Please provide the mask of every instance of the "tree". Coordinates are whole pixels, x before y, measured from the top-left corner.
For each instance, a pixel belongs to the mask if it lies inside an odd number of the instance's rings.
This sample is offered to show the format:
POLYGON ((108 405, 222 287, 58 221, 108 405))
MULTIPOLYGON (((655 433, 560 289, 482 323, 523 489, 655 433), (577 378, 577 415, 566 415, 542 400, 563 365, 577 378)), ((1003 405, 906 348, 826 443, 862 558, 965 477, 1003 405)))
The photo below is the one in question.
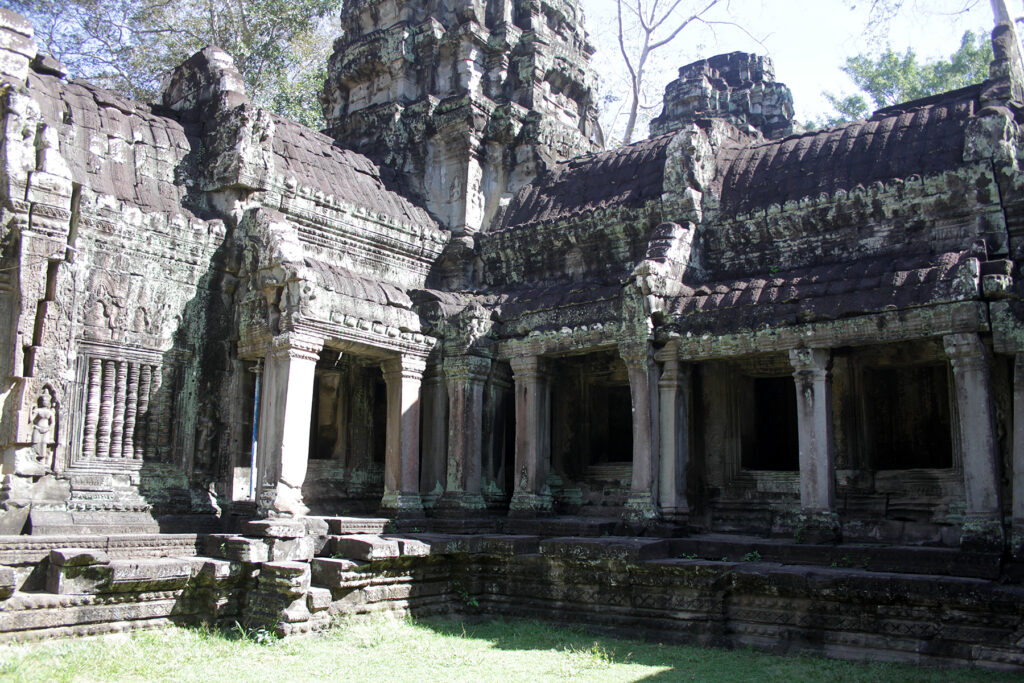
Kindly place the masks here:
POLYGON ((209 44, 217 45, 233 55, 252 101, 317 128, 323 124, 316 93, 321 81, 312 77, 314 63, 325 68, 332 37, 324 35, 325 16, 339 11, 341 0, 0 0, 2 4, 28 17, 35 27, 38 46, 64 63, 72 74, 135 98, 150 101, 156 99, 163 76, 184 59, 209 44))
POLYGON ((712 11, 723 4, 725 0, 702 0, 685 3, 681 0, 616 0, 617 37, 619 48, 627 69, 630 104, 627 122, 623 136, 623 145, 631 142, 640 110, 644 103, 647 70, 652 54, 672 42, 689 26, 696 23, 710 25, 722 23, 733 25, 733 22, 712 19, 712 11))
POLYGON ((887 49, 876 57, 863 54, 848 58, 843 70, 863 92, 841 97, 826 92, 825 96, 836 110, 837 115, 825 118, 824 125, 832 125, 866 117, 873 109, 884 107, 981 82, 988 77, 989 64, 993 58, 992 47, 988 35, 966 31, 962 37, 960 48, 947 59, 921 63, 911 48, 901 55, 887 49))

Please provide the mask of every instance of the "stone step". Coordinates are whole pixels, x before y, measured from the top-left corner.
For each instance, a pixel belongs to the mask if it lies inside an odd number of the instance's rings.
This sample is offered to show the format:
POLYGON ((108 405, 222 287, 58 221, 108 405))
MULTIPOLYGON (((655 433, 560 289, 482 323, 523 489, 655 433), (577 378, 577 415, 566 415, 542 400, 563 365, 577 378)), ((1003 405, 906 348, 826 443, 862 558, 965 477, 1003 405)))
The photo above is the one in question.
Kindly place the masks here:
POLYGON ((337 535, 360 534, 381 534, 391 529, 392 520, 385 518, 341 516, 323 516, 318 518, 326 522, 330 533, 337 535))
POLYGON ((612 535, 619 531, 621 522, 616 518, 566 516, 564 517, 534 518, 517 519, 513 518, 506 519, 503 526, 504 533, 515 534, 535 535, 543 537, 599 537, 612 535))
POLYGON ((762 561, 791 565, 817 566, 858 569, 874 572, 921 574, 989 579, 999 579, 1001 568, 1001 556, 997 553, 970 552, 955 548, 908 546, 887 546, 867 544, 799 544, 787 539, 770 539, 719 534, 704 534, 671 540, 673 557, 752 562, 762 561))

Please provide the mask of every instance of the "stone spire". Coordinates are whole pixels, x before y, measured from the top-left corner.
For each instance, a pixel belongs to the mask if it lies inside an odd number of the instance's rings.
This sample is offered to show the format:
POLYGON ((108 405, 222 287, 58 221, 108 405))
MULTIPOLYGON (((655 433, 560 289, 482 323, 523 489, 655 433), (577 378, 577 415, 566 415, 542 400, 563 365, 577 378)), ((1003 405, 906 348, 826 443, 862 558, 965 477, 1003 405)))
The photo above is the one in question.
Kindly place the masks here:
POLYGON ((713 56, 679 68, 679 78, 666 86, 662 113, 649 124, 652 136, 680 129, 685 125, 701 119, 724 118, 739 126, 749 125, 759 130, 768 138, 778 138, 794 133, 794 117, 793 100, 789 87, 776 81, 772 61, 767 57, 741 52, 713 56))
POLYGON ((341 17, 345 36, 335 43, 322 98, 328 133, 342 145, 372 156, 402 173, 438 219, 457 234, 484 230, 505 202, 547 164, 598 149, 600 142, 595 101, 596 79, 588 61, 594 49, 585 35, 579 0, 354 0, 346 3, 341 17))

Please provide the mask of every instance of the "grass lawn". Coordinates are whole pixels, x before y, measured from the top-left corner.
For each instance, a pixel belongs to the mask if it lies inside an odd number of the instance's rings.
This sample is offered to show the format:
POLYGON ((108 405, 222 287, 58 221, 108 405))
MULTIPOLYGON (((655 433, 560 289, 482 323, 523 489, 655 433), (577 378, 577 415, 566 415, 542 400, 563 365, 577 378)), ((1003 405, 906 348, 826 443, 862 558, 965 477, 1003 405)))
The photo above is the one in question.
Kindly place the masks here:
POLYGON ((749 651, 732 651, 675 646, 599 636, 582 629, 561 628, 530 621, 501 621, 470 623, 452 620, 431 619, 418 621, 364 620, 344 623, 323 635, 280 641, 240 633, 180 628, 97 638, 22 645, 0 645, 0 679, 7 681, 230 681, 309 681, 313 680, 422 681, 534 681, 573 678, 590 681, 682 680, 721 681, 935 681, 1012 680, 1010 675, 967 669, 934 669, 904 665, 848 663, 813 657, 780 657, 749 651))

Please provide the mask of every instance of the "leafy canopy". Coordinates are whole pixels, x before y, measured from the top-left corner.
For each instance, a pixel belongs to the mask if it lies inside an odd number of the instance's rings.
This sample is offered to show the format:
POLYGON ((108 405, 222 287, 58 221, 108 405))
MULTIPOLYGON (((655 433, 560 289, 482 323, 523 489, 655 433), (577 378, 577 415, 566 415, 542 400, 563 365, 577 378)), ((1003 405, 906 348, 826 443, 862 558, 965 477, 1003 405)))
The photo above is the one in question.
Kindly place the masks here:
POLYGON ((960 48, 946 60, 919 62, 913 50, 909 49, 902 55, 887 49, 876 57, 863 54, 848 58, 842 70, 849 75, 861 92, 844 96, 837 96, 827 92, 823 93, 837 112, 825 118, 824 125, 834 125, 866 117, 875 109, 892 105, 963 87, 983 81, 988 75, 989 64, 993 58, 991 43, 987 34, 968 31, 962 36, 960 48))
POLYGON ((71 73, 140 100, 155 101, 163 75, 193 53, 212 43, 231 53, 254 102, 315 128, 323 125, 316 93, 323 79, 332 36, 340 32, 325 18, 339 11, 342 0, 0 0, 0 4, 26 16, 34 24, 38 46, 64 63, 71 73))

